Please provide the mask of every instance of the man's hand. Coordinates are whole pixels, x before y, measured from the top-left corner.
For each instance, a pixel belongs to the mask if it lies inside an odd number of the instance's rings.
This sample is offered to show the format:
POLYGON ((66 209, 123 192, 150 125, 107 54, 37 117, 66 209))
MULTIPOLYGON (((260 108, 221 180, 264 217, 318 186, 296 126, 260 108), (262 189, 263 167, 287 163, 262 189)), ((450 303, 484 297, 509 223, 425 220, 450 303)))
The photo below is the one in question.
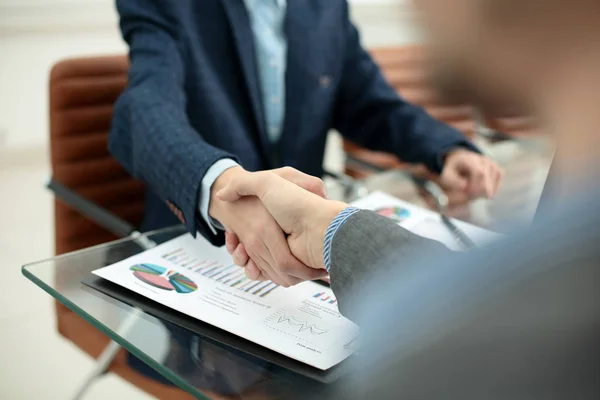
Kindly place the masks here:
MULTIPOLYGON (((323 250, 325 233, 330 223, 340 211, 348 206, 344 203, 324 199, 303 189, 278 175, 275 171, 268 171, 258 172, 233 178, 226 187, 216 195, 224 201, 236 203, 248 199, 248 196, 257 196, 262 203, 288 236, 287 240, 293 255, 305 264, 313 268, 324 269, 323 250)), ((231 240, 227 245, 235 252, 239 252, 243 245, 231 240)), ((251 268, 250 264, 247 268, 251 268)))
POLYGON ((495 163, 491 160, 477 153, 463 149, 458 149, 447 153, 445 163, 441 177, 441 183, 443 187, 449 190, 456 190, 465 193, 471 198, 483 197, 492 198, 496 194, 504 176, 503 170, 495 163))
MULTIPOLYGON (((254 197, 247 197, 235 202, 224 201, 215 195, 223 188, 230 186, 231 182, 243 181, 252 174, 239 167, 235 167, 224 172, 215 182, 211 190, 211 197, 209 215, 220 222, 225 228, 228 233, 229 241, 233 236, 239 242, 236 251, 232 254, 237 264, 247 267, 247 275, 253 279, 267 279, 286 287, 307 280, 319 279, 327 275, 325 271, 309 268, 292 255, 283 231, 258 198, 254 197)), ((300 186, 321 196, 325 195, 323 182, 319 179, 299 172, 291 168, 278 169, 279 178, 299 190, 304 191, 300 186)))

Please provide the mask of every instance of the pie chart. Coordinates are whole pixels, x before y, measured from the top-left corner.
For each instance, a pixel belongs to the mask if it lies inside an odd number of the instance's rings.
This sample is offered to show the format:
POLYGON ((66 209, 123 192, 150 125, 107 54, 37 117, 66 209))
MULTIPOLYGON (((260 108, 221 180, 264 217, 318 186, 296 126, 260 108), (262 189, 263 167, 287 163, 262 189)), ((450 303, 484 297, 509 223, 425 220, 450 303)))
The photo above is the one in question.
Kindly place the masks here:
POLYGON ((185 276, 172 270, 167 270, 166 268, 152 264, 145 263, 133 265, 130 269, 133 273, 133 276, 139 280, 152 287, 167 291, 174 291, 178 293, 190 293, 197 290, 197 286, 192 280, 185 276))
POLYGON ((380 208, 374 211, 379 215, 387 217, 397 222, 401 222, 405 220, 410 216, 410 212, 408 209, 396 206, 386 207, 380 208))

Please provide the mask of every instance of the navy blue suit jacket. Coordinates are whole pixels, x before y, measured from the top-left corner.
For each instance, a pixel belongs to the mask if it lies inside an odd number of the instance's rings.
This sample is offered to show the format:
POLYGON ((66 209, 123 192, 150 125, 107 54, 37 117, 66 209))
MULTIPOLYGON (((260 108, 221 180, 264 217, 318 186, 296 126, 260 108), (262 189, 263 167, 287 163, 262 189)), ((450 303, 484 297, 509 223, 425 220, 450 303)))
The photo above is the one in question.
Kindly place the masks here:
POLYGON ((117 0, 121 30, 130 48, 130 69, 128 86, 115 105, 109 145, 110 150, 131 174, 149 185, 143 230, 153 229, 179 223, 164 202, 171 203, 192 234, 199 232, 217 244, 223 244, 223 236, 214 237, 198 212, 199 189, 202 178, 213 163, 229 156, 249 170, 259 170, 288 165, 313 175, 321 176, 327 132, 334 127, 346 138, 368 148, 393 152, 407 162, 422 162, 434 171, 441 171, 440 154, 455 146, 471 146, 460 133, 428 116, 423 110, 402 100, 386 82, 378 67, 360 44, 358 32, 350 21, 347 0, 289 0, 285 27, 288 43, 285 122, 279 144, 271 145, 266 131, 250 22, 243 0, 117 0))

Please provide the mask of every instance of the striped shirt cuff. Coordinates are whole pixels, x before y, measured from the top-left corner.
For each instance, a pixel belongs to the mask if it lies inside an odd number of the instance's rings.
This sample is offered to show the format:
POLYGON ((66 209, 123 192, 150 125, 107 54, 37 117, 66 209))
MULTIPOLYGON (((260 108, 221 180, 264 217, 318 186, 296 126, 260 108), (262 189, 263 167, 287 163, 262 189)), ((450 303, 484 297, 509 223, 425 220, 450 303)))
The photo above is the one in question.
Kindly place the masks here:
POLYGON ((340 227, 354 214, 361 209, 354 207, 347 207, 338 214, 333 220, 326 231, 324 241, 324 262, 327 272, 329 272, 331 260, 330 259, 332 242, 335 235, 340 227))

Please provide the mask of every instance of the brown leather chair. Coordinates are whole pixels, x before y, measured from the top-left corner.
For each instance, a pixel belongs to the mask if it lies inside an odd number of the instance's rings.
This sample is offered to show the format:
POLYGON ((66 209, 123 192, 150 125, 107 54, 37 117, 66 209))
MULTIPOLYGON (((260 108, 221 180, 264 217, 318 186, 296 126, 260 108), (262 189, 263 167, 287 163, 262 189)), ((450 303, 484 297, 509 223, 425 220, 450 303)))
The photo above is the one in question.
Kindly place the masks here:
MULTIPOLYGON (((140 222, 143 211, 143 185, 130 176, 107 151, 107 140, 113 104, 127 83, 128 60, 125 56, 81 58, 61 61, 52 68, 49 85, 50 139, 52 173, 55 180, 105 208, 123 219, 135 225, 140 222)), ((56 199, 55 204, 55 244, 56 254, 62 254, 116 239, 114 235, 84 217, 56 199)), ((107 337, 66 307, 57 302, 56 309, 58 332, 94 358, 98 357, 110 341, 107 337)), ((170 387, 145 377, 129 367, 126 362, 126 353, 122 349, 109 369, 153 396, 163 399, 189 399, 193 398, 176 387, 170 387)))
POLYGON ((489 111, 483 112, 483 124, 488 128, 506 135, 511 138, 525 138, 540 135, 540 126, 534 118, 516 113, 512 114, 508 113, 504 113, 489 111))
MULTIPOLYGON (((470 138, 476 130, 475 111, 470 105, 455 105, 445 104, 428 81, 427 74, 427 52, 426 47, 419 45, 375 49, 370 53, 379 65, 388 81, 405 100, 422 107, 433 117, 454 127, 470 138)), ((395 155, 367 150, 348 141, 344 141, 344 148, 347 154, 352 157, 383 169, 402 168, 407 167, 395 155)), ((365 169, 357 167, 355 163, 347 163, 346 174, 358 178, 364 178, 369 172, 365 169)))

